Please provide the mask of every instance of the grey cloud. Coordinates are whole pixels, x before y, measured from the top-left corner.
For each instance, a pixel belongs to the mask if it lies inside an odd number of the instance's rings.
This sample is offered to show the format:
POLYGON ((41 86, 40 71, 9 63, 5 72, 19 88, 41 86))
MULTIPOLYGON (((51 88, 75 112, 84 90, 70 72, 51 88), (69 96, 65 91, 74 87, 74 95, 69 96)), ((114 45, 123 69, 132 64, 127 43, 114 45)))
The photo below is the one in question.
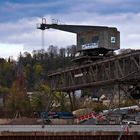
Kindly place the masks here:
POLYGON ((52 3, 48 2, 50 3, 46 2, 32 3, 18 3, 6 2, 6 3, 5 7, 9 9, 21 10, 26 9, 38 8, 51 7, 56 6, 62 3, 56 1, 54 2, 50 2, 52 3))
MULTIPOLYGON (((139 48, 140 41, 139 36, 140 38, 140 30, 139 26, 140 20, 140 13, 135 14, 131 13, 123 14, 117 14, 104 16, 104 15, 92 13, 83 12, 80 16, 78 13, 60 14, 51 15, 46 15, 47 21, 50 22, 51 18, 55 17, 59 19, 59 16, 67 24, 84 24, 88 25, 111 26, 115 26, 120 30, 121 34, 121 47, 124 48, 139 48), (84 21, 83 19, 84 16, 84 21)), ((1 23, 0 26, 0 34, 1 38, 0 39, 0 43, 13 44, 21 44, 24 46, 24 50, 31 51, 37 49, 41 49, 41 31, 36 29, 36 23, 37 23, 41 22, 41 18, 32 18, 30 19, 23 19, 17 22, 13 23, 1 23)), ((75 44, 76 40, 76 38, 74 34, 72 34, 55 30, 49 29, 50 30, 45 30, 45 44, 46 48, 50 45, 56 45, 60 47, 62 46, 64 47, 70 45, 75 44)))

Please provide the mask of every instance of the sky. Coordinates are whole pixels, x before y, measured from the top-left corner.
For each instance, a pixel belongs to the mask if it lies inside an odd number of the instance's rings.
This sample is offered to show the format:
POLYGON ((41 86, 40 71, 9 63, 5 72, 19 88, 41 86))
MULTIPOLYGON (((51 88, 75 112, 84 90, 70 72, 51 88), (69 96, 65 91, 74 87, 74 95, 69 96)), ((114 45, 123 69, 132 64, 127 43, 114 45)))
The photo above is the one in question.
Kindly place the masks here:
MULTIPOLYGON (((15 58, 19 55, 20 52, 27 52, 25 51, 31 52, 34 50, 38 50, 42 48, 41 37, 42 31, 37 29, 37 24, 40 23, 42 18, 46 18, 47 23, 52 23, 53 19, 57 20, 61 24, 69 24, 101 26, 106 26, 117 27, 120 32, 121 42, 121 48, 140 49, 140 0, 0 0, 0 57, 8 58, 9 56, 15 58)), ((49 45, 56 45, 59 47, 66 47, 70 45, 76 44, 76 35, 74 34, 57 30, 50 29, 45 31, 45 49, 46 51, 49 45)))

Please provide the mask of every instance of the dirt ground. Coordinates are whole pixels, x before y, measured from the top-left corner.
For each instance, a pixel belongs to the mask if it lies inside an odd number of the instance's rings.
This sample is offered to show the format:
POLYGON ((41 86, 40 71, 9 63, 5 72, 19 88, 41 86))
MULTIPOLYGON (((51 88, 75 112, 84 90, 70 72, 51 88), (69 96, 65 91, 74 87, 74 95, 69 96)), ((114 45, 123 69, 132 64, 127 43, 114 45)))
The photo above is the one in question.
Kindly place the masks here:
POLYGON ((0 123, 1 125, 9 123, 11 121, 8 119, 0 119, 0 123))
POLYGON ((37 119, 33 118, 29 118, 23 117, 22 118, 8 119, 0 119, 0 124, 3 125, 37 125, 42 123, 40 122, 38 122, 37 119))
MULTIPOLYGON (((9 119, 0 119, 0 125, 42 125, 42 120, 40 119, 34 118, 20 117, 21 118, 9 119)), ((73 124, 73 120, 69 119, 65 120, 67 119, 51 119, 51 123, 50 124, 60 125, 63 124, 63 125, 68 124, 73 124)))

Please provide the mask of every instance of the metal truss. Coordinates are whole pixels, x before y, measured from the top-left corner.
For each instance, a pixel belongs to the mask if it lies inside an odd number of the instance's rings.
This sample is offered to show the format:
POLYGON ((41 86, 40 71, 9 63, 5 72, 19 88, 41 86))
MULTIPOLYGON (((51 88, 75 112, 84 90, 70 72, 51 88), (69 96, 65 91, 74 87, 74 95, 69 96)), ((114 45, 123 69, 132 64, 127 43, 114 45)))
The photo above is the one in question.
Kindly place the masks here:
POLYGON ((135 80, 134 81, 135 83, 135 81, 140 79, 140 72, 137 72, 137 74, 134 79, 133 77, 134 73, 139 70, 140 70, 140 50, 139 50, 129 53, 123 54, 105 58, 106 59, 99 60, 92 63, 78 66, 75 66, 57 71, 49 74, 50 82, 52 90, 64 91, 68 92, 70 91, 74 91, 80 89, 84 89, 94 87, 110 85, 114 85, 114 84, 118 83, 118 81, 122 82, 126 80, 127 79, 124 78, 129 76, 129 81, 135 80))

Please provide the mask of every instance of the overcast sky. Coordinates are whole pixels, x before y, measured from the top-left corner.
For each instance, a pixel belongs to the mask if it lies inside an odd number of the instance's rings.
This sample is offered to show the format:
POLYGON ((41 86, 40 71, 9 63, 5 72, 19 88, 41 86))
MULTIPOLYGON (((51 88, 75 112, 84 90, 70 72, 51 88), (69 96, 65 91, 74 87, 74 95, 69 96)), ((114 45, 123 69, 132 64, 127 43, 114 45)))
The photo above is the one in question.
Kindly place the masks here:
MULTIPOLYGON (((18 55, 20 51, 22 52, 27 51, 32 52, 32 50, 36 50, 41 49, 41 31, 36 29, 36 24, 41 22, 41 18, 44 17, 46 18, 48 23, 52 23, 52 19, 57 19, 62 24, 81 24, 102 26, 113 26, 117 27, 121 34, 121 48, 125 48, 140 49, 140 0, 0 0, 0 57, 14 56, 14 59, 18 55)), ((49 45, 56 45, 60 47, 65 47, 69 45, 76 44, 76 38, 75 34, 60 31, 51 29, 45 31, 45 49, 47 49, 49 45)))

